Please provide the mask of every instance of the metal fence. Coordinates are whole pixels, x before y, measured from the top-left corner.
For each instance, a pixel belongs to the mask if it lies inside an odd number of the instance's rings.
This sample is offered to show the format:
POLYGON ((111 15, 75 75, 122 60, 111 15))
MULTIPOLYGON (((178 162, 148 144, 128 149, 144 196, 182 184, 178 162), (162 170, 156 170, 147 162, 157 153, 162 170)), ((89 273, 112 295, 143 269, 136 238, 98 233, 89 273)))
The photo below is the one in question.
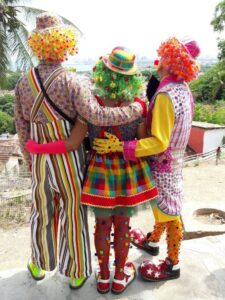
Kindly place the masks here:
MULTIPOLYGON (((216 161, 217 157, 217 149, 216 149, 209 151, 209 152, 187 156, 184 158, 184 162, 185 166, 197 165, 201 163, 209 161, 214 160, 216 161)), ((225 144, 220 147, 221 149, 221 159, 225 157, 225 144)))
MULTIPOLYGON (((16 223, 20 224, 27 223, 29 217, 31 205, 31 173, 26 170, 26 166, 22 165, 20 168, 15 170, 15 172, 7 172, 5 169, 0 175, 0 227, 10 223, 14 224, 16 223)), ((214 160, 216 161, 217 153, 216 149, 203 154, 198 154, 192 155, 185 157, 184 161, 184 165, 187 166, 199 165, 201 163, 214 160)), ((221 158, 225 158, 225 144, 221 148, 221 158)))

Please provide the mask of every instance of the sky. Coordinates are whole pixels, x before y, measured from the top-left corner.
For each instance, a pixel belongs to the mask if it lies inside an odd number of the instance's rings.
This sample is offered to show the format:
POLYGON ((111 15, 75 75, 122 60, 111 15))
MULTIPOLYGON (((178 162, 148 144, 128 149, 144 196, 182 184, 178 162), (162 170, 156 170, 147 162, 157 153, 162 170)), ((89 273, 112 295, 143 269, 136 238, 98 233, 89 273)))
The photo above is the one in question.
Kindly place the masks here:
POLYGON ((67 18, 74 23, 81 29, 85 36, 80 42, 79 49, 78 59, 90 57, 94 59, 111 51, 115 46, 124 46, 129 48, 140 56, 146 56, 153 59, 157 57, 156 50, 161 42, 169 37, 174 36, 179 38, 186 37, 190 37, 197 40, 201 48, 201 57, 216 57, 218 52, 217 47, 217 40, 218 34, 214 32, 210 23, 213 17, 215 8, 220 0, 117 0, 65 0, 61 1, 53 0, 31 0, 29 5, 57 13, 67 18))

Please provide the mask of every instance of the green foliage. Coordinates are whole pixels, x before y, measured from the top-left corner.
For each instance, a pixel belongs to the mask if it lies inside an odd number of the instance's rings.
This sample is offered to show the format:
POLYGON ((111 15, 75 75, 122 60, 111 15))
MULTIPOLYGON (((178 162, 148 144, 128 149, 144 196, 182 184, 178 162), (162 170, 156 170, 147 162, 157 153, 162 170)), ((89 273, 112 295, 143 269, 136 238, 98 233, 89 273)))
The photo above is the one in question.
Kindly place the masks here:
POLYGON ((111 69, 107 68, 102 60, 99 61, 94 68, 92 76, 95 82, 95 86, 97 90, 97 92, 101 97, 117 101, 119 100, 124 101, 130 101, 134 99, 134 97, 138 96, 139 92, 142 87, 144 82, 143 78, 141 74, 129 75, 123 75, 110 70, 111 69))
POLYGON ((14 95, 9 94, 5 94, 5 95, 0 97, 0 111, 4 112, 11 116, 12 118, 14 115, 14 108, 13 110, 14 103, 14 99, 15 99, 14 95))
POLYGON ((218 58, 220 60, 225 60, 225 41, 224 39, 220 39, 218 43, 218 47, 220 52, 219 51, 218 58))
POLYGON ((224 30, 225 22, 225 0, 223 0, 219 2, 215 9, 214 16, 213 20, 211 22, 212 27, 213 25, 214 31, 221 32, 224 30))
POLYGON ((221 100, 225 99, 225 61, 221 61, 219 62, 209 69, 195 81, 191 82, 190 87, 193 93, 195 100, 202 102, 206 102, 211 103, 215 102, 217 100, 221 100))
MULTIPOLYGON (((27 68, 32 65, 31 54, 27 46, 27 41, 28 33, 22 21, 18 18, 19 14, 22 14, 26 12, 26 7, 22 5, 18 6, 17 4, 18 0, 14 0, 8 1, 5 0, 0 2, 0 38, 0 86, 4 86, 7 69, 9 65, 9 57, 14 56, 16 60, 17 65, 22 68, 27 68)), ((37 13, 34 8, 30 15, 37 13)))
MULTIPOLYGON (((225 0, 223 0, 219 2, 215 9, 213 21, 212 19, 211 24, 212 25, 215 32, 221 33, 224 31, 225 25, 225 0)), ((225 60, 225 40, 221 38, 220 38, 218 43, 219 53, 218 58, 221 60, 225 60)))
MULTIPOLYGON (((34 58, 32 57, 32 53, 28 45, 27 40, 28 36, 28 32, 24 24, 21 20, 20 17, 24 19, 29 20, 29 23, 34 22, 35 16, 45 11, 44 10, 30 7, 23 5, 24 1, 16 0, 0 0, 0 88, 5 84, 5 80, 7 69, 9 65, 10 57, 15 57, 17 66, 23 70, 25 70, 32 66, 34 58)), ((68 19, 63 18, 64 22, 71 25, 76 28, 80 35, 83 33, 72 23, 68 19)))
POLYGON ((194 120, 196 121, 200 121, 205 122, 212 123, 216 124, 225 125, 225 101, 216 101, 214 105, 210 104, 196 103, 195 106, 194 120))
POLYGON ((7 132, 12 133, 12 134, 16 133, 15 125, 14 120, 14 97, 15 99, 14 95, 9 94, 5 94, 5 95, 0 97, 0 134, 7 132))
POLYGON ((9 70, 6 74, 6 76, 4 82, 2 84, 2 89, 6 90, 10 90, 10 91, 15 89, 16 84, 18 80, 21 76, 21 72, 17 71, 16 72, 10 71, 9 70))
POLYGON ((16 133, 14 120, 11 116, 4 112, 0 111, 0 134, 7 132, 12 133, 10 134, 14 134, 16 133))

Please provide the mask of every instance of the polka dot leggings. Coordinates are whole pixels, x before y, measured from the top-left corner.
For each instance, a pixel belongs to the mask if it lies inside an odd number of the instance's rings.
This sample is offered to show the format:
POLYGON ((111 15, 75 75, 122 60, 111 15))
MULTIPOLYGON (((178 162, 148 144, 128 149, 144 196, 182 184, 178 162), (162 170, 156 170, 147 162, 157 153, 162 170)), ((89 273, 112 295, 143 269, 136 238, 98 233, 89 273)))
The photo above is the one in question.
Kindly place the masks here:
POLYGON ((182 223, 180 219, 177 220, 165 222, 158 222, 154 225, 154 229, 149 239, 152 242, 159 242, 160 239, 162 235, 166 228, 167 234, 167 250, 168 256, 175 265, 179 262, 179 253, 182 239, 183 227, 182 223))
POLYGON ((110 234, 112 225, 114 225, 114 240, 115 262, 115 278, 121 280, 124 278, 124 268, 127 258, 129 250, 130 241, 130 237, 129 226, 130 218, 125 216, 121 216, 113 215, 115 216, 103 217, 96 217, 95 236, 95 242, 96 254, 98 258, 100 269, 100 275, 102 279, 109 279, 109 268, 108 263, 109 265, 110 243, 110 234))

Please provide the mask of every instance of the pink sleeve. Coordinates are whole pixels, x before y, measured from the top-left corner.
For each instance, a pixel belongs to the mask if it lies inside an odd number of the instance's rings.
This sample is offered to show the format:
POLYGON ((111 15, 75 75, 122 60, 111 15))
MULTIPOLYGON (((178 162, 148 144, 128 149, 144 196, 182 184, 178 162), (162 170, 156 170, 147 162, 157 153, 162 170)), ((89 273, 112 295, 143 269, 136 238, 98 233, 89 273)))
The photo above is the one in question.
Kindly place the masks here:
POLYGON ((24 119, 22 108, 20 100, 19 87, 19 83, 18 83, 15 90, 15 108, 14 106, 15 122, 16 128, 18 135, 20 146, 21 151, 28 164, 31 163, 31 157, 25 146, 26 142, 30 137, 30 121, 24 119))

